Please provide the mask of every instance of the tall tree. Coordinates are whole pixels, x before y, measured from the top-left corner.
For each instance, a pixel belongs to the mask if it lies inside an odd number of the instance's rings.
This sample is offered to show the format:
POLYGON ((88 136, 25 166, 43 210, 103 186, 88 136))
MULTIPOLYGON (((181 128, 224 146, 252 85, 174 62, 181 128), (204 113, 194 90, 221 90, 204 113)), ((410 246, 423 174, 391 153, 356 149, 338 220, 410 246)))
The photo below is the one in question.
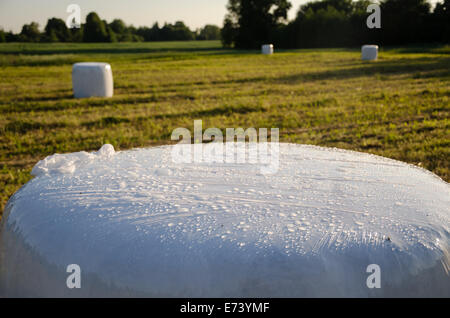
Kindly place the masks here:
POLYGON ((366 10, 370 2, 366 0, 353 1, 349 0, 323 0, 319 1, 309 2, 300 6, 296 19, 290 24, 291 36, 292 39, 290 47, 331 47, 359 45, 374 37, 375 30, 368 29, 366 25, 366 21, 368 14, 366 10))
POLYGON ((124 21, 120 19, 114 19, 109 25, 112 30, 113 31, 117 34, 123 34, 127 32, 127 27, 124 21))
POLYGON ((229 15, 225 17, 224 24, 221 30, 221 37, 222 45, 225 47, 232 47, 235 42, 237 31, 237 26, 233 23, 232 19, 229 15))
POLYGON ((431 7, 427 0, 383 0, 381 3, 381 24, 382 28, 383 44, 404 44, 417 43, 425 41, 427 37, 427 30, 426 23, 431 12, 431 7))
POLYGON ((160 30, 160 32, 161 40, 166 41, 180 41, 193 40, 195 37, 194 33, 181 21, 178 21, 174 23, 176 24, 168 24, 166 23, 160 30))
POLYGON ((20 39, 21 41, 30 42, 38 42, 40 39, 41 34, 40 33, 39 28, 39 24, 36 22, 30 22, 32 23, 23 25, 20 35, 20 39))
POLYGON ((45 29, 45 35, 47 39, 53 42, 57 42, 58 41, 63 42, 67 42, 71 41, 71 34, 65 23, 62 19, 54 18, 50 18, 52 19, 48 19, 45 29))
POLYGON ((318 8, 315 10, 310 7, 303 12, 299 12, 299 32, 297 36, 300 42, 300 47, 334 47, 348 45, 352 42, 349 37, 350 33, 350 25, 349 20, 344 11, 340 11, 331 5, 324 8, 318 8))
POLYGON ((160 41, 161 39, 160 32, 160 28, 158 23, 156 21, 150 30, 150 37, 151 41, 160 41))
POLYGON ((71 40, 74 42, 83 42, 83 36, 84 26, 83 24, 79 27, 81 28, 73 28, 69 29, 69 31, 71 35, 71 40))
POLYGON ((436 36, 435 40, 441 42, 446 43, 450 43, 450 0, 445 0, 441 3, 437 3, 432 16, 432 25, 433 29, 429 30, 436 36))
POLYGON ((84 26, 83 35, 83 42, 107 42, 110 40, 110 36, 108 36, 108 32, 104 23, 95 12, 90 12, 86 18, 86 22, 84 26))
MULTIPOLYGON (((288 11, 291 7, 291 3, 286 0, 229 0, 227 7, 228 13, 223 24, 226 29, 222 34, 225 35, 230 34, 236 48, 256 48, 265 43, 270 41, 277 26, 281 23, 286 21, 288 11)), ((229 41, 229 38, 223 41, 229 41)))
POLYGON ((194 40, 195 36, 193 32, 181 21, 176 21, 174 25, 172 27, 173 40, 178 40, 180 41, 185 40, 194 40))
POLYGON ((342 12, 347 15, 348 15, 352 12, 354 7, 352 1, 353 0, 320 0, 322 1, 314 0, 316 1, 308 2, 305 4, 300 6, 299 15, 306 13, 310 8, 313 12, 317 12, 321 9, 325 10, 330 7, 334 8, 338 11, 342 12))
POLYGON ((199 33, 197 37, 198 40, 219 40, 220 38, 220 29, 218 26, 214 25, 206 25, 202 28, 201 28, 199 33))
POLYGON ((120 19, 114 19, 108 26, 108 32, 110 39, 111 37, 112 42, 114 42, 114 40, 119 41, 127 41, 127 42, 132 40, 132 35, 131 33, 124 22, 120 19))

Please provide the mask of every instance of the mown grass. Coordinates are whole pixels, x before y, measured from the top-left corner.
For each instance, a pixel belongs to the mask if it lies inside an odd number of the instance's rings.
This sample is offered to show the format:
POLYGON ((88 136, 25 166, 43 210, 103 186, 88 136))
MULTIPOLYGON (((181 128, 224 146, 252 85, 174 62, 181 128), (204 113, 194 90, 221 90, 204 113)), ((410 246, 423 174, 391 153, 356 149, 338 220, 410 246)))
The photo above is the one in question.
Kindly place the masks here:
POLYGON ((219 42, 168 42, 160 43, 80 44, 0 44, 0 165, 1 211, 10 196, 30 178, 29 172, 36 162, 49 154, 85 150, 95 150, 105 143, 112 143, 117 150, 169 143, 172 130, 177 127, 193 128, 193 119, 203 119, 203 127, 268 127, 279 127, 282 141, 338 147, 373 153, 423 166, 449 182, 450 178, 449 156, 450 152, 449 117, 450 103, 450 48, 393 48, 381 50, 378 62, 361 62, 359 49, 333 49, 281 51, 272 56, 263 56, 255 51, 237 51, 221 49, 219 42), (73 99, 71 88, 71 64, 80 61, 103 61, 112 64, 115 83, 115 96, 110 99, 73 99))

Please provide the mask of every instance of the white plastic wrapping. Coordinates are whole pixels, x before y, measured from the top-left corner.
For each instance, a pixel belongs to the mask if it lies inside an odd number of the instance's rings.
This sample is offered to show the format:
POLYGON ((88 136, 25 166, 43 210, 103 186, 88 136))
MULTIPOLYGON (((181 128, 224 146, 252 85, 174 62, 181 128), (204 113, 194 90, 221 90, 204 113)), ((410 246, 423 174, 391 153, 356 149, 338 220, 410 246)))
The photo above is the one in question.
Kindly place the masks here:
POLYGON ((262 45, 262 54, 269 55, 273 54, 274 50, 274 48, 272 44, 264 44, 266 45, 262 45))
POLYGON ((362 60, 377 60, 378 56, 378 46, 376 45, 363 45, 361 51, 361 56, 362 60))
POLYGON ((113 97, 113 79, 111 66, 107 63, 87 62, 85 63, 77 63, 73 65, 72 74, 73 92, 75 98, 98 97, 113 97))
MULTIPOLYGON (((246 163, 173 163, 171 159, 172 146, 168 146, 117 152, 109 144, 93 154, 84 152, 51 156, 39 162, 33 169, 34 178, 19 190, 9 201, 2 222, 0 237, 0 296, 106 297, 111 296, 189 297, 369 297, 450 296, 449 258, 450 186, 428 171, 400 162, 372 155, 336 149, 290 144, 280 144, 279 171, 273 175, 261 174, 258 165, 246 163), (72 263, 81 267, 81 288, 70 289, 66 286, 67 268, 72 263), (367 288, 369 264, 377 264, 381 271, 380 288, 367 288)), ((214 145, 203 144, 204 151, 214 145)))

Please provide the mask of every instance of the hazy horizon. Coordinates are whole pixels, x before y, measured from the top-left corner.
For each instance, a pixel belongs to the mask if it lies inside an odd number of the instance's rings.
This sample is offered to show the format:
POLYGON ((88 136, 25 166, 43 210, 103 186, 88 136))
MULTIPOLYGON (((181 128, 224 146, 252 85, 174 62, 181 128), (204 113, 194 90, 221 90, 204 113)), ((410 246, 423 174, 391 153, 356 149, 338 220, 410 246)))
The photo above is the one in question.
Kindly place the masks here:
MULTIPOLYGON (((156 21, 160 24, 182 21, 193 30, 202 27, 207 24, 222 26, 228 0, 192 0, 188 1, 172 0, 135 0, 130 3, 117 0, 106 1, 98 0, 70 0, 66 1, 48 0, 37 1, 25 0, 0 0, 0 27, 7 31, 20 32, 23 25, 34 21, 39 23, 40 29, 44 28, 48 19, 54 17, 65 20, 70 15, 66 11, 67 6, 72 3, 78 4, 81 9, 81 17, 83 24, 87 14, 92 11, 97 12, 101 18, 109 22, 117 18, 122 19, 127 25, 142 26, 152 26, 156 21)), ((300 5, 311 0, 288 0, 293 4, 289 14, 289 19, 294 17, 300 5)))

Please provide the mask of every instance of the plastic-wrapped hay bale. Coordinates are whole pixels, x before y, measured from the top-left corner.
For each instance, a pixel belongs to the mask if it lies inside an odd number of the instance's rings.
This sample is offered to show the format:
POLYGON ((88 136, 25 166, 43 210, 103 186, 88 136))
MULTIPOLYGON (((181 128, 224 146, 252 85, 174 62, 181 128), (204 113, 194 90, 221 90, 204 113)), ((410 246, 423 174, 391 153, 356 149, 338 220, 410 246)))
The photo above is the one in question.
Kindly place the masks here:
POLYGON ((264 44, 266 45, 262 45, 262 54, 269 55, 273 54, 274 50, 273 45, 271 44, 264 44))
MULTIPOLYGON (((336 149, 280 143, 278 172, 271 175, 260 174, 260 164, 192 163, 173 163, 172 158, 173 145, 117 152, 109 144, 94 153, 81 152, 47 157, 33 167, 34 178, 13 195, 6 207, 0 234, 0 296, 15 296, 101 297, 110 296, 199 297, 367 297, 450 296, 450 189, 449 184, 426 170, 397 161, 373 155, 336 149), (81 270, 80 290, 67 288, 67 267, 75 263, 81 270), (378 264, 380 271, 379 289, 368 271, 378 264)), ((204 153, 209 153, 215 143, 201 145, 204 153)))
POLYGON ((85 63, 77 63, 73 65, 72 74, 73 92, 75 98, 98 97, 113 97, 113 79, 111 66, 107 63, 89 62, 85 63))
POLYGON ((361 51, 361 56, 362 60, 377 60, 378 56, 378 46, 376 45, 363 45, 361 51))

